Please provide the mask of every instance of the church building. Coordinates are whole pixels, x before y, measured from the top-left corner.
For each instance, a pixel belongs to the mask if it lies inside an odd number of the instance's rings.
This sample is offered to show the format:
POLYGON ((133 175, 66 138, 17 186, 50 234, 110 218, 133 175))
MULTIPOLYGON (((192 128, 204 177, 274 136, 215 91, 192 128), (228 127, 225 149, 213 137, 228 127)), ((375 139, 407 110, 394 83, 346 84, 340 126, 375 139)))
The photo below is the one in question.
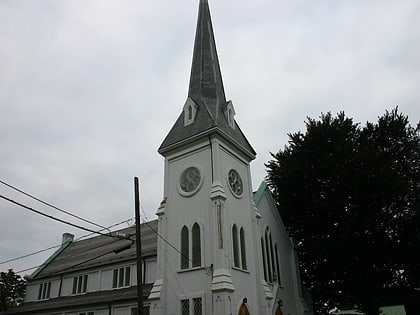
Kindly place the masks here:
POLYGON ((211 20, 208 1, 200 0, 199 10, 188 95, 179 117, 159 148, 159 152, 165 159, 164 184, 164 199, 157 214, 159 230, 164 239, 176 240, 180 252, 174 251, 160 238, 157 253, 157 262, 161 267, 149 298, 151 302, 151 314, 282 314, 303 314, 307 309, 303 299, 296 256, 292 242, 288 237, 266 185, 262 184, 255 199, 252 191, 250 165, 256 154, 235 119, 235 108, 232 101, 226 99, 211 20))
MULTIPOLYGON (((188 95, 184 105, 180 104, 181 113, 157 151, 164 157, 164 180, 163 199, 157 211, 157 220, 142 225, 144 314, 161 315, 244 315, 248 314, 263 315, 313 315, 310 298, 300 279, 297 255, 293 240, 288 236, 268 187, 265 182, 253 193, 250 165, 257 155, 235 119, 235 112, 240 110, 240 103, 236 108, 232 101, 226 99, 208 4, 208 0, 200 0, 188 95)), ((136 291, 137 287, 135 246, 131 246, 135 239, 132 227, 112 233, 111 238, 103 235, 76 242, 67 234, 60 249, 39 268, 28 281, 26 301, 11 314, 90 315, 137 314, 136 291)))

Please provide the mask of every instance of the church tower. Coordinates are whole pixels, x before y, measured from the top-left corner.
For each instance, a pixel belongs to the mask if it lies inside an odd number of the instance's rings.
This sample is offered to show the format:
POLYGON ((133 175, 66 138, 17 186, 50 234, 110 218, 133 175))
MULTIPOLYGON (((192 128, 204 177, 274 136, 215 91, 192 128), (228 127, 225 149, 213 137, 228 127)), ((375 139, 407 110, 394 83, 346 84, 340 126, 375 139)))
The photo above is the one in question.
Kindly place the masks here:
POLYGON ((149 298, 151 302, 151 314, 259 314, 259 300, 263 291, 258 260, 257 224, 258 212, 253 205, 250 165, 256 154, 235 120, 235 109, 232 102, 226 100, 208 4, 208 0, 200 0, 188 95, 181 113, 158 150, 165 160, 164 181, 164 198, 157 212, 160 236, 158 242, 158 274, 149 298))

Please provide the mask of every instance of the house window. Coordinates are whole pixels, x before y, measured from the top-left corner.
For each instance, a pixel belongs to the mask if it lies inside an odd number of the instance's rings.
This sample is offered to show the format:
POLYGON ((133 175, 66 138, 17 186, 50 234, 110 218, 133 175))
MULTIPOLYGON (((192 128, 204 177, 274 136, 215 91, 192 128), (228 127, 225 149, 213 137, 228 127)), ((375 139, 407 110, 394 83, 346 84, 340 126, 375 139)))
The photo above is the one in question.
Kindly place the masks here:
POLYGON ((188 269, 189 265, 189 232, 187 227, 185 226, 184 226, 181 231, 181 269, 188 269))
MULTIPOLYGON (((150 315, 150 307, 148 304, 147 306, 143 306, 143 313, 141 314, 146 315, 150 315)), ((138 308, 136 307, 131 309, 131 315, 138 315, 138 308)))
POLYGON ((185 299, 181 300, 181 314, 184 315, 189 315, 190 313, 190 308, 189 299, 185 299))
POLYGON ((87 289, 87 287, 88 275, 81 275, 73 278, 73 287, 72 294, 77 294, 86 293, 87 289))
POLYGON ((195 267, 200 267, 201 265, 201 244, 200 227, 196 222, 193 226, 192 231, 192 266, 195 267))
POLYGON ((202 315, 202 298, 193 298, 193 315, 202 315))
POLYGON ((113 283, 112 287, 115 288, 117 288, 126 287, 130 285, 130 267, 121 267, 123 268, 118 268, 113 270, 113 283))
POLYGON ((184 315, 191 315, 189 314, 196 315, 201 315, 203 314, 202 305, 202 299, 203 298, 199 297, 198 298, 186 299, 181 300, 181 314, 184 315))
POLYGON ((195 268, 201 266, 201 230, 199 224, 195 223, 191 230, 191 238, 190 236, 190 232, 186 225, 181 229, 181 269, 195 268), (190 257, 190 251, 193 254, 190 257))
POLYGON ((51 282, 44 282, 46 283, 42 283, 39 285, 38 300, 41 300, 50 298, 51 284, 51 282))

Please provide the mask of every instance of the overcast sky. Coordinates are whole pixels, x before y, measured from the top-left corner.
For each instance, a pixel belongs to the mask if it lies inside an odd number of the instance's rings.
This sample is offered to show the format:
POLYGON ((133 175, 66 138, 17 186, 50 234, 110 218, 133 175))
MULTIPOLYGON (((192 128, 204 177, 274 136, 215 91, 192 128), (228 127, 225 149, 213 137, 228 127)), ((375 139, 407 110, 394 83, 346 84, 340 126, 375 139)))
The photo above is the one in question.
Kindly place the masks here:
MULTIPOLYGON (((163 158, 157 153, 157 149, 180 113, 187 95, 199 0, 38 0, 0 0, 0 179, 63 209, 106 226, 134 217, 133 176, 140 177, 142 207, 148 220, 152 219, 163 196, 163 158)), ((305 130, 306 117, 318 118, 321 113, 343 111, 357 122, 376 121, 377 117, 397 106, 415 126, 420 117, 420 2, 416 0, 317 0, 230 0, 209 0, 226 95, 235 105, 237 121, 258 155, 251 165, 254 190, 265 177, 264 163, 270 159, 269 152, 276 152, 287 144, 287 133, 305 130)), ((85 232, 40 216, 0 199, 0 262, 60 244, 62 232, 70 232, 80 238, 85 232)), ((96 228, 36 202, 0 184, 0 194, 46 213, 92 229, 96 228)), ((50 255, 51 251, 0 265, 1 271, 11 268, 18 271, 38 265, 50 255)))

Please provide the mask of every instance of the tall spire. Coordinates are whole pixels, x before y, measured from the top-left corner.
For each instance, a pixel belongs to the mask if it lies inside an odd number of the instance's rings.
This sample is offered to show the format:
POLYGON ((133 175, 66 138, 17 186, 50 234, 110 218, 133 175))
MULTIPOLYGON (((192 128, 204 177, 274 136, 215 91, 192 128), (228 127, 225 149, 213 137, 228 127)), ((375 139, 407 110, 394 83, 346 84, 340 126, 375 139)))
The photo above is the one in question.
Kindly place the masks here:
POLYGON ((208 2, 207 0, 200 0, 199 10, 193 56, 188 96, 190 97, 198 103, 200 103, 200 98, 217 100, 218 105, 226 102, 222 79, 217 53, 208 2))
POLYGON ((190 79, 188 98, 183 111, 168 134, 159 148, 159 153, 163 154, 178 146, 198 137, 207 137, 208 135, 216 133, 221 135, 246 154, 251 159, 255 159, 255 152, 242 132, 233 117, 234 113, 232 102, 226 100, 218 58, 216 48, 209 7, 207 0, 200 0, 190 79))

